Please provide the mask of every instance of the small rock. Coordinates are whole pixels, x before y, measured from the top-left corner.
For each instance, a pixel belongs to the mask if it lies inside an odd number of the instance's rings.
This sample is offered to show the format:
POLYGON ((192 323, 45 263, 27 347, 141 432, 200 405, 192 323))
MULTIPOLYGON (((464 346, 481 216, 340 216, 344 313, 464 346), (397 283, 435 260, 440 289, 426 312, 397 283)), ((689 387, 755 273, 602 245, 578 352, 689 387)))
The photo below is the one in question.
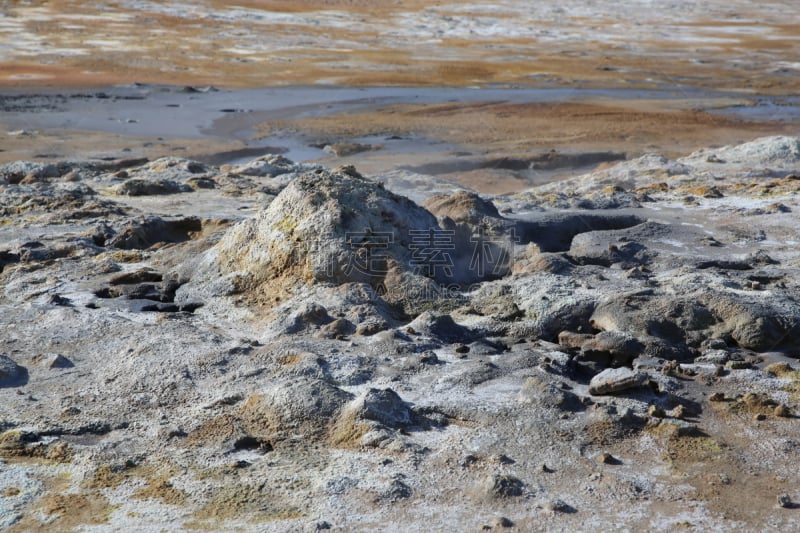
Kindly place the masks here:
POLYGON ((403 476, 397 476, 392 481, 388 488, 377 498, 377 501, 385 501, 393 503, 405 499, 410 498, 413 494, 413 490, 399 478, 403 476))
POLYGON ((558 336, 558 344, 563 347, 569 349, 578 349, 586 342, 594 338, 594 334, 585 334, 568 331, 561 331, 558 336))
POLYGON ((655 405, 651 405, 648 409, 648 415, 652 417, 660 418, 664 418, 666 415, 664 411, 661 407, 655 405))
POLYGON ((641 387, 645 382, 648 376, 644 373, 636 372, 628 368, 607 369, 596 375, 591 380, 589 386, 589 394, 594 395, 600 395, 611 394, 626 390, 641 387))
POLYGON ((514 523, 509 519, 505 517, 495 517, 490 524, 494 530, 494 528, 509 528, 514 526, 514 523))
POLYGON ((488 477, 483 484, 483 492, 488 496, 494 498, 500 498, 517 497, 522 495, 525 484, 519 479, 510 475, 499 475, 495 474, 488 477))
POLYGON ((581 356, 593 359, 599 357, 608 357, 613 366, 627 364, 641 354, 644 346, 641 342, 630 334, 618 331, 603 331, 584 342, 581 346, 581 356))
POLYGON ((10 385, 12 384, 21 378, 23 373, 23 368, 10 358, 8 356, 0 354, 0 387, 10 385))
POLYGON ((380 319, 374 319, 358 324, 355 331, 355 335, 360 336, 371 336, 382 331, 386 330, 388 326, 387 326, 386 322, 380 319))
POLYGON ((615 465, 623 464, 622 462, 611 454, 607 452, 602 452, 597 458, 598 462, 602 464, 615 465))
POLYGON ((556 499, 547 503, 546 508, 549 512, 554 513, 571 513, 576 510, 562 500, 556 499))
POLYGON ((709 350, 724 350, 727 348, 727 344, 724 339, 716 338, 709 338, 704 340, 701 344, 701 348, 709 350))
POLYGON ((682 419, 686 416, 686 408, 682 405, 678 405, 666 413, 671 418, 682 419))
POLYGON ((728 361, 725 366, 728 369, 732 370, 747 369, 751 367, 751 363, 744 361, 728 361))
POLYGON ((69 368, 74 366, 70 360, 63 356, 59 354, 53 354, 47 358, 44 365, 48 368, 69 368))
POLYGON ((675 360, 671 360, 663 365, 661 372, 664 375, 671 375, 678 371, 680 367, 679 363, 675 360))
POLYGON ((139 178, 130 178, 115 188, 115 194, 122 196, 138 196, 161 195, 191 192, 192 188, 168 179, 150 180, 139 178))
POLYGON ((703 355, 695 359, 695 363, 703 363, 719 365, 725 364, 729 360, 730 356, 726 350, 722 349, 715 349, 713 350, 709 350, 703 353, 703 355))
POLYGON ((375 421, 392 428, 397 428, 406 426, 410 424, 412 420, 412 413, 406 403, 391 389, 380 389, 370 388, 364 395, 356 399, 351 407, 356 410, 359 418, 375 421))
POLYGON ((780 404, 774 408, 774 412, 775 416, 787 418, 792 416, 790 408, 784 404, 780 404))
POLYGON ((792 508, 793 506, 792 500, 788 494, 782 494, 777 497, 777 501, 778 505, 782 508, 792 508))
POLYGON ((762 413, 758 413, 754 415, 753 419, 756 421, 762 421, 766 419, 767 418, 765 414, 762 413))
POLYGON ((379 150, 382 146, 378 145, 374 145, 348 142, 342 142, 340 143, 335 143, 326 145, 321 149, 326 153, 338 157, 344 157, 367 151, 379 150))
POLYGON ((578 396, 571 392, 564 390, 553 384, 537 376, 533 376, 527 379, 519 393, 518 397, 523 401, 544 407, 551 408, 558 408, 568 410, 579 410, 583 407, 578 396))
POLYGON ((471 466, 472 465, 478 462, 478 457, 473 454, 467 454, 467 455, 463 457, 460 463, 460 466, 465 467, 471 466))
POLYGON ((787 373, 792 371, 793 369, 790 365, 784 362, 780 362, 776 363, 773 363, 764 368, 763 370, 776 376, 780 376, 787 373))
POLYGON ((48 304, 58 306, 71 306, 71 301, 70 299, 57 294, 53 294, 48 297, 47 302, 48 304))
POLYGON ((720 392, 715 392, 709 396, 708 400, 712 402, 721 402, 725 400, 725 396, 724 393, 720 392))

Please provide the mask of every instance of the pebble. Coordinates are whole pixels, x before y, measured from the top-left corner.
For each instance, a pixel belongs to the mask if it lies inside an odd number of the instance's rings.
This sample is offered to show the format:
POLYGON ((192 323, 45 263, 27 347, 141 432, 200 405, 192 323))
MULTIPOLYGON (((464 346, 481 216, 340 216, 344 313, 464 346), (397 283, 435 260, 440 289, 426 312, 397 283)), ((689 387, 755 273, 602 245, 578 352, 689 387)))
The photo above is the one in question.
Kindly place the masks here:
POLYGON ((709 401, 714 402, 721 402, 725 400, 725 396, 724 393, 720 392, 716 392, 709 396, 709 401))

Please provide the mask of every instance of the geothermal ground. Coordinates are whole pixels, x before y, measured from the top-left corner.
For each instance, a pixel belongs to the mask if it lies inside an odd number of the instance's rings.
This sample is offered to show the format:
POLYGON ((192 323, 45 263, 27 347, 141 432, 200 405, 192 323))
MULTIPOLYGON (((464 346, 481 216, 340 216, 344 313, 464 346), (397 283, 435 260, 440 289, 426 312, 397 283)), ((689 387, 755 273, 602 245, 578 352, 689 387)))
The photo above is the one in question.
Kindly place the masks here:
POLYGON ((0 529, 10 531, 584 531, 633 530, 790 531, 800 529, 800 217, 800 102, 794 92, 799 44, 791 2, 674 2, 654 7, 651 2, 333 2, 0 2, 0 353, 0 529))

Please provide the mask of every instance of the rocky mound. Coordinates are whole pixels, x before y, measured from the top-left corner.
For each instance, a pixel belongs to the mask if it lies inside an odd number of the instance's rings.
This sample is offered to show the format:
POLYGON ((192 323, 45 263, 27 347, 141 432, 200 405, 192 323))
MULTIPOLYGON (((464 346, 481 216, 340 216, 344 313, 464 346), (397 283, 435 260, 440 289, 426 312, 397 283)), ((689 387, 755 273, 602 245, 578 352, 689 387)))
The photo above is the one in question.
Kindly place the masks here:
POLYGON ((470 272, 470 256, 462 251, 468 248, 471 231, 463 235, 442 226, 432 214, 409 200, 388 191, 380 184, 360 175, 350 167, 333 171, 317 171, 298 176, 258 215, 231 228, 217 245, 198 262, 183 271, 191 271, 191 280, 178 293, 179 298, 186 300, 224 295, 245 294, 251 301, 272 305, 302 284, 320 284, 336 286, 347 284, 365 284, 385 300, 412 314, 421 303, 439 298, 448 286, 478 277, 470 272))

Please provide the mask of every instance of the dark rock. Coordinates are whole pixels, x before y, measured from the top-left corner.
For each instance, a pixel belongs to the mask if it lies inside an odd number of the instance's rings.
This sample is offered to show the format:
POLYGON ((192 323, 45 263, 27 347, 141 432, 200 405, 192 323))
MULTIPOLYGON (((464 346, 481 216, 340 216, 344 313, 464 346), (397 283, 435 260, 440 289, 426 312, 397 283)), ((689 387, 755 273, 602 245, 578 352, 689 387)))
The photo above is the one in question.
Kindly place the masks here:
POLYGON ((607 452, 603 452, 596 458, 599 463, 610 465, 619 465, 623 463, 611 454, 607 452))
POLYGON ((573 513, 577 512, 576 509, 559 499, 555 499, 547 503, 546 508, 549 512, 554 513, 573 513))
POLYGON ((646 265, 652 262, 656 254, 641 243, 634 241, 627 241, 621 242, 610 240, 610 234, 614 236, 614 232, 590 232, 577 235, 572 242, 568 255, 572 260, 581 265, 595 265, 607 267, 618 263, 623 269, 629 269, 639 265, 646 265))
POLYGON ((2 272, 6 266, 17 262, 21 259, 18 254, 12 253, 9 251, 0 251, 0 272, 2 272))
POLYGON ((162 282, 162 274, 153 270, 143 269, 133 271, 126 272, 116 275, 109 280, 110 285, 115 285, 134 284, 150 282, 162 282))
POLYGON ((175 243, 189 240, 194 233, 202 230, 202 223, 199 218, 191 217, 169 220, 154 216, 150 216, 131 221, 126 225, 115 235, 106 242, 106 246, 124 249, 146 249, 158 243, 175 243))
POLYGON ((496 528, 510 528, 514 526, 514 522, 505 517, 496 517, 491 521, 490 525, 493 529, 496 528))
POLYGON ((58 354, 53 354, 45 359, 45 365, 49 368, 69 368, 74 367, 74 364, 68 359, 62 355, 58 354))
POLYGON ((167 179, 158 179, 154 180, 139 178, 130 178, 115 188, 116 195, 125 196, 139 196, 158 195, 173 194, 186 192, 190 192, 194 189, 186 185, 167 179))
POLYGON ((409 498, 413 495, 413 490, 405 483, 401 480, 400 476, 394 478, 389 486, 389 487, 376 498, 376 502, 388 502, 392 503, 409 498))
POLYGON ((784 508, 794 508, 795 504, 792 501, 791 497, 787 494, 782 494, 777 497, 777 502, 779 507, 784 508))
POLYGON ((48 297, 47 302, 48 304, 58 306, 63 306, 68 307, 72 305, 72 303, 70 299, 66 297, 57 294, 53 294, 48 297))
POLYGON ((558 344, 567 349, 577 349, 582 347, 584 343, 594 338, 594 334, 586 334, 567 331, 563 331, 558 334, 558 344))
POLYGON ((643 343, 630 334, 618 331, 603 331, 584 342, 581 346, 581 357, 585 359, 596 360, 599 358, 608 358, 611 366, 615 367, 629 364, 635 358, 641 354, 644 347, 643 343))
POLYGON ((5 387, 19 385, 26 379, 27 372, 24 368, 20 366, 8 356, 0 354, 0 387, 5 387))
POLYGON ((520 243, 534 242, 544 252, 564 252, 569 250, 574 237, 580 234, 588 232, 628 228, 644 222, 641 218, 631 215, 601 214, 591 213, 548 213, 541 216, 539 220, 527 221, 518 221, 516 225, 516 235, 520 237, 520 243))

